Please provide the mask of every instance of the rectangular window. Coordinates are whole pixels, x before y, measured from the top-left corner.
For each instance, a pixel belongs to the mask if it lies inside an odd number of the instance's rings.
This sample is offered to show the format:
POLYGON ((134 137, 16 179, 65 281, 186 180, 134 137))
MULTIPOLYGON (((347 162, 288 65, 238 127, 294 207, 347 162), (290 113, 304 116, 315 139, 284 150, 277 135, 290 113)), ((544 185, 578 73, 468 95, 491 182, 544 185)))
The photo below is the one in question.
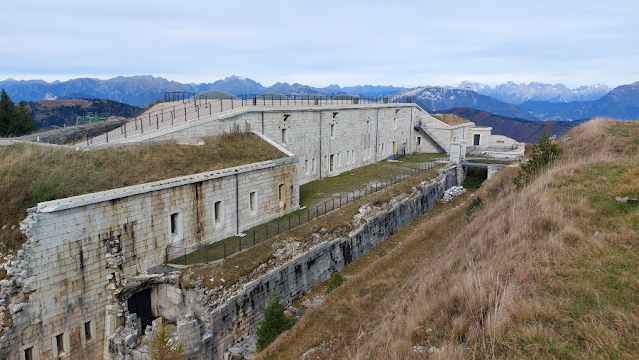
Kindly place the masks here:
POLYGON ((351 153, 351 163, 354 164, 355 164, 355 150, 352 150, 351 153))
POLYGON ((474 134, 474 141, 473 145, 475 146, 479 146, 480 142, 480 134, 474 134))
POLYGON ((370 121, 367 121, 366 125, 367 127, 367 133, 370 133, 371 130, 370 121))
POLYGON ((396 154, 397 152, 397 143, 398 142, 394 141, 393 140, 392 145, 393 154, 396 154))
POLYGON ((312 169, 312 173, 315 173, 316 171, 316 167, 315 158, 312 158, 312 166, 311 164, 312 169))
POLYGON ((396 129, 397 129, 397 118, 394 118, 393 128, 396 129))
POLYGON ((330 156, 330 165, 329 169, 331 172, 334 171, 334 154, 333 154, 331 155, 330 156))
POLYGON ((91 322, 86 322, 84 325, 85 338, 87 342, 92 340, 93 338, 93 336, 91 328, 91 322))
POLYGON ((333 137, 335 136, 335 124, 331 124, 330 127, 330 136, 333 137))
POLYGON ((327 157, 325 154, 324 158, 324 162, 323 163, 324 169, 326 169, 328 165, 327 161, 327 157))
POLYGON ((223 208, 221 200, 214 203, 214 219, 215 227, 221 226, 223 223, 223 208))
POLYGON ((173 213, 170 216, 169 222, 170 221, 169 227, 170 233, 169 237, 171 242, 180 241, 182 237, 182 217, 180 213, 173 213))
POLYGON ((280 184, 278 188, 278 199, 280 203, 280 206, 283 206, 286 202, 286 189, 284 184, 280 184))
POLYGON ((308 174, 310 173, 309 162, 308 160, 305 160, 305 173, 308 174))
POLYGON ((251 215, 255 215, 257 211, 256 196, 256 192, 251 192, 249 195, 249 207, 251 215))
POLYGON ((287 143, 287 129, 282 129, 281 132, 281 141, 283 145, 286 145, 287 143))
POLYGON ((34 359, 33 354, 33 347, 30 347, 24 350, 24 356, 25 360, 32 360, 34 359))
POLYGON ((61 334, 56 336, 56 343, 58 355, 58 357, 65 354, 66 352, 66 348, 64 340, 64 334, 61 334))
POLYGON ((421 136, 417 136, 417 145, 420 146, 421 144, 421 136))

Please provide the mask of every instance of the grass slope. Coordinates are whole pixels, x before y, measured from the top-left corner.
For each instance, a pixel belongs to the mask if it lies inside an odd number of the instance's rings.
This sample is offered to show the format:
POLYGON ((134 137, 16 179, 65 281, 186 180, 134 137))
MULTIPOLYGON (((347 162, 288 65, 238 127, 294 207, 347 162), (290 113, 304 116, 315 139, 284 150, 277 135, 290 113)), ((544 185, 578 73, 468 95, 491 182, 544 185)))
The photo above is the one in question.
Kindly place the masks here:
POLYGON ((369 263, 363 265, 357 260, 341 272, 353 276, 329 295, 322 306, 312 310, 257 358, 261 359, 298 358, 310 349, 317 347, 307 358, 391 359, 560 358, 630 359, 639 357, 639 252, 639 206, 615 201, 615 196, 637 197, 639 193, 639 122, 620 123, 604 120, 594 120, 572 130, 564 144, 564 160, 538 177, 533 183, 518 192, 512 183, 517 169, 505 169, 475 192, 484 200, 484 207, 467 220, 465 206, 436 215, 428 214, 388 239, 388 253, 383 256, 367 255, 369 263), (423 352, 414 352, 416 345, 423 346, 423 352))
POLYGON ((18 223, 26 217, 26 209, 40 202, 144 183, 220 169, 282 157, 284 154, 254 134, 234 133, 204 139, 206 144, 202 146, 179 145, 171 143, 148 145, 129 146, 81 152, 66 148, 47 147, 24 143, 4 147, 0 147, 0 225, 5 228, 0 231, 2 245, 13 249, 22 243, 23 237, 19 232, 18 223))

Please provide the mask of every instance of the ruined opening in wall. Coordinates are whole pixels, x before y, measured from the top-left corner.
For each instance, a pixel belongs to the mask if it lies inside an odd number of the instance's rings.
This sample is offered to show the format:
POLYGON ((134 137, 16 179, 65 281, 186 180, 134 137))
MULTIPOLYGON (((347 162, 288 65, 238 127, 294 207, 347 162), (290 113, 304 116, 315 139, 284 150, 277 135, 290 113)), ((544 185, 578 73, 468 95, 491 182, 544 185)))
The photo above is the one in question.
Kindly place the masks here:
POLYGON ((151 289, 146 289, 139 292, 135 293, 127 300, 127 304, 128 312, 132 314, 136 314, 140 318, 142 322, 142 328, 144 328, 155 318, 152 312, 151 297, 151 289))
POLYGON ((223 210, 222 201, 216 201, 214 205, 214 221, 215 227, 220 227, 223 223, 223 210))
POLYGON ((86 322, 84 325, 85 338, 87 342, 93 340, 93 332, 91 328, 92 326, 91 322, 86 322))
POLYGON ((255 215, 257 211, 256 196, 256 192, 251 192, 249 195, 249 207, 251 215, 255 215))

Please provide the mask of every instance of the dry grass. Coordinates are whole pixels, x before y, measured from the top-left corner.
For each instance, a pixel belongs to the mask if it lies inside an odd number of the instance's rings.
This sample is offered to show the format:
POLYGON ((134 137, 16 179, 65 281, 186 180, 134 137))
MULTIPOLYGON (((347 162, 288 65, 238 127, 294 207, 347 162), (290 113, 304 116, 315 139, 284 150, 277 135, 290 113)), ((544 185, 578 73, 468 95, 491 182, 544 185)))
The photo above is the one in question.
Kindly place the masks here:
POLYGON ((457 125, 466 123, 470 122, 468 120, 464 118, 454 114, 431 114, 431 116, 447 124, 448 125, 457 125))
POLYGON ((23 239, 18 229, 19 222, 26 217, 26 209, 42 201, 50 200, 193 174, 267 160, 284 156, 281 152, 253 134, 233 133, 205 139, 206 145, 201 146, 179 145, 171 143, 122 147, 90 151, 76 151, 72 149, 47 147, 24 143, 4 147, 0 147, 0 198, 2 202, 0 209, 0 226, 8 225, 1 233, 3 245, 13 248, 20 245, 23 239))
POLYGON ((596 120, 574 129, 565 143, 565 159, 519 192, 511 185, 516 169, 505 169, 476 192, 486 204, 467 222, 462 208, 442 214, 422 224, 407 235, 400 232, 388 240, 402 238, 401 244, 362 270, 330 295, 322 306, 309 312, 294 328, 276 341, 258 358, 296 358, 309 349, 322 343, 330 344, 328 352, 314 352, 312 358, 387 359, 427 358, 442 359, 488 358, 637 358, 639 354, 639 260, 639 207, 614 201, 614 194, 637 195, 637 144, 639 124, 596 120), (419 353, 412 351, 415 345, 425 346, 426 351, 419 353), (431 354, 426 350, 432 346, 439 350, 431 354))

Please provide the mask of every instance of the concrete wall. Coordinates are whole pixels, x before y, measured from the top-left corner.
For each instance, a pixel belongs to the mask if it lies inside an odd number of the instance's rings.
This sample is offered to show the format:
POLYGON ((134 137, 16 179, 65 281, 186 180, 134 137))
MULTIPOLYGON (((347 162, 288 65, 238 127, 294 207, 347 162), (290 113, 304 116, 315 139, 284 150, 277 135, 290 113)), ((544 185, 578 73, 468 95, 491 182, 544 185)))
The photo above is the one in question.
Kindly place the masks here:
POLYGON ((468 133, 468 143, 467 141, 468 146, 477 146, 484 147, 488 146, 491 137, 492 127, 476 127, 474 126, 469 128, 468 133), (475 145, 474 140, 475 134, 480 136, 480 140, 478 145, 475 145))
MULTIPOLYGON (((296 155, 249 165, 37 204, 20 226, 28 239, 7 271, 11 278, 2 281, 2 302, 11 299, 8 309, 12 326, 5 326, 0 342, 0 358, 17 359, 23 356, 25 348, 31 347, 40 359, 52 359, 58 356, 56 336, 62 335, 65 354, 62 359, 102 358, 106 339, 123 323, 125 309, 117 306, 117 297, 123 287, 148 269, 163 262, 167 245, 188 245, 202 242, 210 243, 233 235, 240 231, 296 210, 299 205, 296 155), (248 208, 249 192, 257 192, 258 210, 253 215, 248 208), (219 225, 214 222, 214 208, 217 201, 222 201, 223 222, 219 225), (278 198, 278 187, 281 183, 286 186, 288 197, 283 204, 278 198), (170 234, 171 214, 179 214, 176 234, 170 234), (95 331, 88 342, 84 336, 86 322, 95 331)), ((154 309, 158 313, 170 317, 175 317, 175 309, 154 309)), ((153 296, 170 299, 170 290, 153 296)))
MULTIPOLYGON (((246 284, 240 293, 232 297, 222 306, 210 307, 208 303, 215 303, 216 290, 183 289, 182 301, 178 306, 180 313, 177 323, 179 340, 184 342, 188 359, 222 359, 225 351, 235 343, 245 337, 257 327, 263 316, 262 312, 271 294, 276 293, 282 295, 284 303, 289 303, 316 285, 324 281, 355 259, 373 249, 391 235, 434 206, 448 188, 462 184, 464 175, 461 164, 444 170, 437 180, 424 189, 420 194, 401 201, 388 210, 380 213, 368 219, 366 224, 350 234, 348 238, 340 238, 320 244, 306 253, 283 265, 270 271, 258 279, 246 284)), ((111 358, 119 360, 134 359, 137 351, 126 347, 121 337, 113 340, 111 358)))

